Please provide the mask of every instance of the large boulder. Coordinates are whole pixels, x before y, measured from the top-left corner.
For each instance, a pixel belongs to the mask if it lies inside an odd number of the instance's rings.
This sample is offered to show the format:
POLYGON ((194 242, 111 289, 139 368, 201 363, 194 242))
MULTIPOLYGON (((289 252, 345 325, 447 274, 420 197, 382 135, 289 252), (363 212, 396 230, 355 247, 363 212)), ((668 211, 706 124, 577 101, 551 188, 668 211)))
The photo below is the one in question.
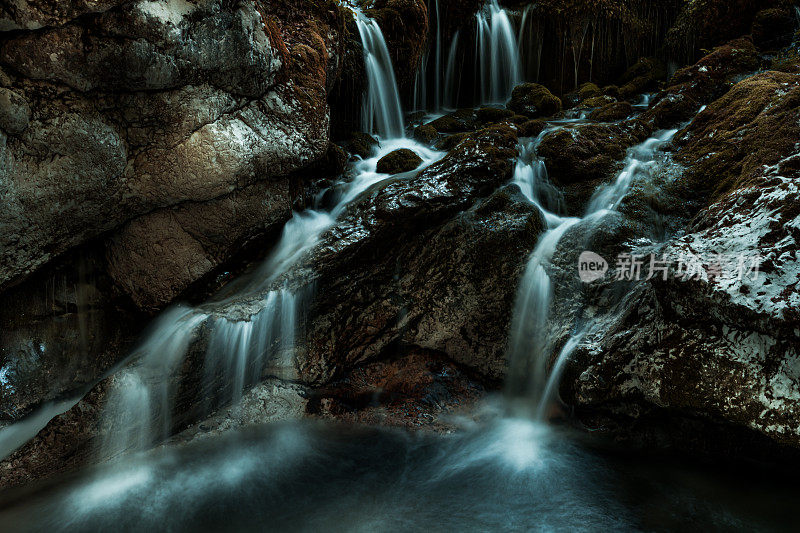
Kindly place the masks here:
MULTIPOLYGON (((658 177, 662 196, 670 189, 685 198, 677 204, 684 212, 682 229, 659 236, 617 231, 603 249, 609 259, 619 253, 642 254, 644 264, 640 281, 625 279, 619 262, 604 282, 586 289, 596 324, 571 356, 561 392, 587 423, 654 445, 685 445, 704 452, 744 453, 800 446, 800 366, 800 336, 797 309, 800 304, 800 259, 797 254, 800 159, 798 152, 798 76, 769 72, 743 80, 696 118, 676 139, 674 157, 686 167, 664 166, 667 177, 658 177), (667 271, 649 276, 649 255, 666 262, 667 271), (615 293, 628 295, 609 307, 615 293), (727 445, 734 434, 736 446, 727 445), (693 206, 701 204, 699 215, 693 206)), ((648 209, 659 209, 659 198, 650 196, 645 185, 635 189, 619 215, 629 228, 648 209)))
POLYGON ((397 174, 412 171, 419 167, 423 161, 413 150, 407 149, 399 149, 386 155, 377 162, 377 173, 397 174))
POLYGON ((561 111, 562 105, 561 100, 550 92, 547 88, 542 85, 534 83, 525 83, 514 88, 510 99, 507 105, 508 108, 516 113, 532 118, 546 117, 551 116, 561 111))
POLYGON ((682 181, 688 189, 702 195, 712 194, 717 198, 742 185, 765 165, 773 165, 793 150, 800 136, 800 76, 786 73, 766 72, 742 81, 721 98, 711 104, 677 135, 675 143, 680 147, 679 159, 687 168, 682 181))
POLYGON ((551 133, 543 138, 538 148, 538 153, 546 163, 550 178, 559 185, 566 185, 605 178, 623 159, 627 148, 646 138, 648 131, 635 121, 619 125, 605 124, 585 124, 563 128, 551 133))
POLYGON ((702 106, 708 104, 726 92, 745 75, 754 73, 759 67, 759 55, 752 42, 746 38, 740 38, 718 47, 694 64, 678 70, 667 83, 667 87, 654 99, 649 109, 641 117, 655 128, 670 128, 689 120, 699 111, 702 106))

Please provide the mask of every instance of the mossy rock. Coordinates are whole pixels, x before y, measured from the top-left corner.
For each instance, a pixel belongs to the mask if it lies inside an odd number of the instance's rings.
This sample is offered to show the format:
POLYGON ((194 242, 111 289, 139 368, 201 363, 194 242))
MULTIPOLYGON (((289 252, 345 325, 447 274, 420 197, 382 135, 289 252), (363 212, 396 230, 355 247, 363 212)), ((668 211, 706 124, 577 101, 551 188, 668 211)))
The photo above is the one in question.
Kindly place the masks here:
POLYGON ((610 85, 602 88, 602 93, 603 95, 619 100, 621 96, 620 88, 615 85, 610 85))
POLYGON ((611 122, 623 120, 633 114, 633 106, 627 102, 614 102, 606 105, 592 112, 589 117, 591 120, 599 122, 611 122))
POLYGON ((449 135, 439 140, 435 146, 436 149, 442 151, 449 151, 456 147, 459 143, 469 136, 469 133, 457 133, 455 134, 449 135))
POLYGON ((650 90, 658 89, 660 83, 666 80, 667 74, 666 66, 661 61, 656 58, 649 57, 641 59, 627 70, 620 79, 619 96, 625 99, 629 99, 650 90))
POLYGON ((477 115, 473 109, 461 109, 443 116, 431 122, 429 125, 435 129, 438 133, 453 133, 471 131, 478 129, 480 125, 477 115))
POLYGON ((749 179, 767 166, 772 166, 797 151, 796 144, 800 138, 800 80, 797 75, 778 72, 765 72, 744 80, 737 84, 721 98, 712 103, 676 136, 675 144, 679 147, 677 158, 687 166, 682 179, 686 188, 698 195, 709 195, 712 200, 718 199, 729 192, 746 185, 749 179))
POLYGON ((419 167, 423 161, 421 157, 412 150, 403 148, 396 150, 388 154, 379 160, 377 164, 377 172, 394 175, 399 173, 412 171, 419 167))
POLYGON ((578 91, 578 96, 581 101, 591 98, 599 96, 603 93, 596 84, 592 83, 585 83, 581 85, 578 91))
POLYGON ((753 40, 755 46, 763 51, 771 51, 778 50, 790 44, 794 35, 796 24, 796 17, 790 10, 777 8, 761 10, 756 16, 753 24, 751 33, 753 40))
POLYGON ((511 98, 507 105, 507 108, 519 114, 527 116, 531 118, 548 117, 560 112, 562 108, 562 103, 560 99, 552 94, 545 86, 534 83, 525 83, 514 88, 512 92, 511 98))
POLYGON ((596 96, 598 97, 589 98, 583 102, 582 107, 591 108, 600 108, 605 106, 617 102, 614 98, 607 96, 596 96))
POLYGON ((428 144, 433 144, 438 138, 439 134, 435 128, 430 125, 422 125, 415 128, 414 133, 414 137, 421 142, 428 144))
POLYGON ((476 114, 478 120, 483 124, 499 122, 509 119, 515 115, 515 113, 508 109, 492 107, 484 107, 477 109, 476 114))
POLYGON ((363 158, 367 158, 372 154, 374 147, 379 144, 378 140, 366 133, 362 132, 352 132, 346 147, 350 153, 358 155, 363 158))
POLYGON ((543 131, 546 126, 546 121, 539 119, 535 119, 533 120, 529 120, 519 126, 519 135, 522 137, 534 137, 539 135, 543 131))
POLYGON ((538 149, 538 153, 545 160, 550 178, 559 185, 563 185, 605 178, 625 156, 626 149, 647 137, 647 132, 640 130, 634 123, 622 125, 584 124, 556 131, 544 137, 538 149))

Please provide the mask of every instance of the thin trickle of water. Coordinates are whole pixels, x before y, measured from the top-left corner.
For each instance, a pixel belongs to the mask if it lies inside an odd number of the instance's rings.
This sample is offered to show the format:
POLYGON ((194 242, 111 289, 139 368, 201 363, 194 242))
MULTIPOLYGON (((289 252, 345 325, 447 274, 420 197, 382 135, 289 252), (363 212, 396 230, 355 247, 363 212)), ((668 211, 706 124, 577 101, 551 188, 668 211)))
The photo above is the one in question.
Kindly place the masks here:
POLYGON ((453 37, 448 55, 447 65, 445 73, 445 77, 443 101, 445 107, 453 108, 456 107, 458 100, 458 93, 456 81, 457 72, 458 68, 457 63, 459 36, 458 30, 453 37))

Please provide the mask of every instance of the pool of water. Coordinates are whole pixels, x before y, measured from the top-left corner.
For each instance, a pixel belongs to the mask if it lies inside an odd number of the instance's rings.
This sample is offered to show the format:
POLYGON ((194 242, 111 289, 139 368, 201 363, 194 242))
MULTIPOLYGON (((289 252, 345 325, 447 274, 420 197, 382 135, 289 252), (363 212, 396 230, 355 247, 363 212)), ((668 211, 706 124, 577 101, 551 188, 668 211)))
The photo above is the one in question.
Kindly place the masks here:
POLYGON ((239 431, 177 447, 166 447, 58 480, 36 488, 6 493, 0 502, 0 529, 7 531, 238 531, 265 530, 308 531, 469 530, 629 530, 633 531, 700 530, 790 530, 800 492, 791 486, 735 468, 710 470, 673 461, 647 460, 589 445, 584 437, 523 418, 507 418, 451 435, 413 434, 398 430, 307 422, 285 423, 239 431))

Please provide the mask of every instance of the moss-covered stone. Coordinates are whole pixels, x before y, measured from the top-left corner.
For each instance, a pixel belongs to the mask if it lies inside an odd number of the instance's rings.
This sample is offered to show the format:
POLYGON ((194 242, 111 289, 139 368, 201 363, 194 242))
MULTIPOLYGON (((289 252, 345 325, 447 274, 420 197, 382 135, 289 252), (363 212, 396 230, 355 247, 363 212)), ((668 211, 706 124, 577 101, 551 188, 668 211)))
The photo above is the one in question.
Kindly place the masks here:
POLYGON ((461 109, 443 116, 431 122, 429 125, 435 129, 438 133, 451 133, 471 131, 477 129, 480 123, 474 109, 461 109))
POLYGON ((360 156, 363 158, 367 158, 372 154, 374 147, 378 145, 378 140, 366 133, 362 132, 352 132, 349 140, 346 146, 349 152, 360 156))
POLYGON ((477 118, 480 122, 485 124, 487 123, 500 122, 509 119, 516 114, 512 111, 507 109, 492 107, 484 107, 477 109, 476 114, 477 118))
POLYGON ((562 103, 560 99, 552 94, 547 88, 542 85, 534 83, 525 83, 514 88, 511 98, 507 105, 509 109, 519 114, 534 118, 551 116, 562 110, 562 103))
POLYGON ((583 102, 582 107, 591 108, 600 108, 610 104, 616 103, 614 98, 607 96, 596 96, 598 97, 589 98, 583 102))
POLYGON ((760 11, 756 16, 753 24, 751 34, 755 45, 760 49, 766 51, 778 50, 788 45, 791 41, 795 31, 797 21, 794 14, 788 9, 774 8, 760 11))
POLYGON ((765 72, 740 82, 696 117, 688 127, 678 134, 675 143, 679 148, 678 157, 687 167, 683 180, 687 189, 701 195, 710 195, 714 199, 747 184, 749 178, 766 166, 772 165, 796 151, 796 144, 800 138, 800 79, 797 75, 775 72, 765 72))
POLYGON ((432 144, 437 140, 439 135, 436 129, 430 125, 421 125, 414 129, 414 137, 421 142, 428 144, 432 144))
POLYGON ((538 153, 546 162, 550 178, 559 185, 564 185, 605 178, 624 157, 627 148, 642 140, 648 133, 639 127, 637 123, 622 125, 585 124, 556 131, 544 137, 538 149, 538 153))
POLYGON ((413 151, 405 148, 396 150, 388 154, 379 160, 377 164, 377 172, 394 175, 400 173, 414 170, 420 166, 423 161, 420 156, 413 151))
POLYGON ((449 135, 441 139, 437 142, 435 146, 437 150, 444 151, 449 151, 456 147, 459 143, 469 136, 469 133, 458 133, 449 135))
POLYGON ((544 129, 546 125, 546 121, 539 119, 529 120, 519 126, 519 135, 522 137, 534 137, 540 134, 544 129))
POLYGON ((658 88, 660 83, 666 80, 667 74, 667 70, 663 62, 653 57, 641 59, 627 70, 620 80, 619 95, 621 98, 628 99, 650 90, 654 90, 658 88))
POLYGON ((581 101, 601 95, 603 93, 600 89, 596 84, 592 83, 585 83, 578 89, 578 95, 581 101))
POLYGON ((608 104, 592 112, 589 117, 591 120, 599 122, 611 122, 625 119, 633 114, 633 108, 631 104, 627 102, 618 102, 614 103, 608 104))

